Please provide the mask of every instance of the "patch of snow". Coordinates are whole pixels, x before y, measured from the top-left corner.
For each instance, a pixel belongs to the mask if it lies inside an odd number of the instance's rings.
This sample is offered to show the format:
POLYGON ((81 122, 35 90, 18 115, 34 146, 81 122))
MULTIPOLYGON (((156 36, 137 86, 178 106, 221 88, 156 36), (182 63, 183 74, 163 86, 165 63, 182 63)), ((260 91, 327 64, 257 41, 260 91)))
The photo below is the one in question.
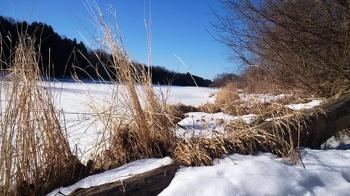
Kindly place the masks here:
POLYGON ((341 135, 337 137, 333 136, 326 141, 322 146, 323 148, 330 149, 338 149, 342 150, 346 149, 350 149, 350 137, 347 135, 341 135))
POLYGON ((216 113, 195 112, 185 113, 187 117, 180 121, 178 124, 181 128, 177 130, 177 134, 182 137, 187 137, 200 136, 209 137, 216 133, 223 133, 225 125, 232 121, 241 120, 248 124, 249 124, 255 121, 258 116, 254 114, 250 114, 242 116, 233 116, 226 114, 222 112, 216 113))
POLYGON ((262 103, 275 101, 279 99, 284 98, 290 95, 284 94, 275 95, 269 94, 249 94, 241 93, 239 94, 240 100, 241 100, 248 103, 250 102, 257 103, 262 103))
POLYGON ((97 186, 108 183, 124 180, 133 176, 167 165, 173 163, 173 159, 167 157, 160 159, 148 159, 138 160, 127 164, 118 168, 114 169, 98 174, 87 177, 70 186, 62 188, 57 189, 48 194, 48 196, 59 196, 68 195, 80 188, 87 188, 97 186))
POLYGON ((303 157, 303 162, 306 167, 288 165, 284 163, 285 161, 269 153, 264 153, 256 156, 235 154, 231 155, 224 159, 217 160, 213 166, 199 167, 189 167, 178 170, 170 185, 160 194, 161 196, 184 195, 199 196, 214 195, 218 196, 245 195, 348 195, 350 191, 350 166, 349 162, 350 156, 350 150, 315 150, 305 149, 303 157))
POLYGON ((286 107, 287 107, 294 110, 312 109, 313 108, 320 105, 322 102, 322 100, 319 100, 315 99, 317 100, 312 100, 312 101, 307 103, 293 104, 286 105, 286 107))

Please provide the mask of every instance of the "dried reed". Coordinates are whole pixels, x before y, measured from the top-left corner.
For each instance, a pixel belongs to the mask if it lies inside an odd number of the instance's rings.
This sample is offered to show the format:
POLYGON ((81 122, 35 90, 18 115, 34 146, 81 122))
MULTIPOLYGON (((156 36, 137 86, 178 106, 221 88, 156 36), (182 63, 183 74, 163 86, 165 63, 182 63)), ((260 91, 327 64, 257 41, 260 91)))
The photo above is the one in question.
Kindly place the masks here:
POLYGON ((71 151, 57 112, 54 107, 53 96, 41 79, 38 62, 39 56, 35 47, 35 40, 24 33, 19 36, 19 40, 15 49, 13 60, 7 75, 3 78, 2 85, 4 99, 0 124, 0 149, 1 153, 0 160, 0 194, 5 195, 13 194, 22 195, 26 195, 31 194, 35 195, 42 194, 53 189, 69 179, 73 172, 73 165, 76 161, 71 151))
POLYGON ((114 70, 116 78, 111 100, 107 106, 99 107, 93 107, 99 114, 99 120, 103 123, 105 135, 100 140, 105 142, 103 148, 98 150, 97 163, 97 167, 108 168, 115 167, 137 159, 168 156, 170 153, 175 139, 173 129, 175 125, 170 114, 171 108, 155 94, 153 89, 150 66, 146 67, 135 64, 128 55, 123 44, 123 41, 118 29, 118 25, 112 25, 107 23, 103 12, 99 7, 96 2, 90 1, 87 6, 102 36, 100 45, 112 55, 108 65, 114 70), (117 104, 126 110, 117 109, 117 104), (124 114, 125 118, 116 118, 116 116, 122 117, 124 114), (117 92, 123 89, 123 93, 117 92), (119 103, 115 103, 116 99, 119 103))

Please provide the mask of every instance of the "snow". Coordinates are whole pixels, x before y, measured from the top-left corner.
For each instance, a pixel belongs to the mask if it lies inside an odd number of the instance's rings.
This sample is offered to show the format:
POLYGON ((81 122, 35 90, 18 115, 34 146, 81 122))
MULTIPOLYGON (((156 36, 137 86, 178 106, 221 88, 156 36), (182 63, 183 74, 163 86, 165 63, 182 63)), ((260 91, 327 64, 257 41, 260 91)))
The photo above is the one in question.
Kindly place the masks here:
POLYGON ((301 165, 296 166, 285 164, 286 161, 278 158, 270 153, 263 153, 256 156, 235 154, 231 155, 224 159, 217 160, 213 166, 199 167, 190 167, 179 169, 170 185, 160 194, 161 196, 184 195, 199 196, 214 195, 218 196, 245 195, 347 195, 350 191, 350 164, 348 160, 350 159, 350 150, 326 150, 328 151, 304 149, 303 161, 305 169, 301 165))
POLYGON ((222 112, 216 113, 195 112, 185 113, 186 117, 177 124, 181 127, 177 132, 178 136, 185 137, 192 137, 196 136, 209 137, 216 133, 222 133, 224 130, 225 125, 226 125, 232 121, 236 121, 241 120, 248 124, 249 124, 255 121, 258 116, 254 114, 250 114, 242 116, 233 116, 226 114, 222 112))
POLYGON ((48 194, 48 196, 68 195, 80 188, 87 188, 97 186, 108 183, 124 180, 136 175, 139 174, 173 163, 173 160, 167 157, 160 159, 148 159, 138 160, 127 164, 121 167, 115 169, 109 170, 105 172, 87 177, 70 186, 62 188, 57 189, 48 194))
POLYGON ((240 93, 239 96, 241 101, 243 101, 249 103, 262 103, 275 101, 279 99, 285 98, 286 97, 290 95, 284 94, 275 95, 269 94, 252 94, 240 93))
POLYGON ((298 110, 311 109, 315 107, 320 105, 322 102, 322 100, 316 99, 314 100, 310 101, 312 102, 297 104, 293 104, 285 105, 289 108, 294 110, 298 110))
POLYGON ((215 100, 214 94, 218 92, 218 89, 213 88, 197 87, 187 87, 171 86, 173 87, 165 86, 155 86, 154 88, 157 93, 159 94, 163 93, 164 95, 166 91, 169 90, 169 92, 167 95, 167 100, 169 104, 175 104, 180 103, 185 105, 198 106, 202 105, 206 103, 213 103, 215 100))
MULTIPOLYGON (((115 104, 118 110, 126 110, 123 107, 122 102, 128 98, 123 85, 119 85, 117 90, 118 96, 118 100, 111 99, 115 85, 103 83, 90 83, 60 82, 43 82, 41 85, 49 88, 53 90, 55 99, 54 100, 56 106, 59 111, 63 111, 66 125, 69 142, 72 150, 77 153, 82 160, 84 162, 88 160, 91 153, 99 140, 97 139, 103 135, 103 124, 97 119, 96 111, 92 107, 104 108, 112 103, 115 104)), ((197 106, 206 103, 215 101, 214 100, 213 96, 218 90, 213 88, 191 87, 165 86, 158 86, 154 85, 154 90, 159 97, 165 99, 167 103, 172 104, 181 103, 187 105, 197 106)), ((141 98, 144 97, 139 87, 136 87, 141 98)), ((125 116, 122 111, 123 119, 125 116)))
POLYGON ((322 146, 323 148, 328 149, 338 149, 342 150, 346 149, 350 149, 350 137, 348 135, 342 134, 339 136, 334 136, 328 139, 322 146))

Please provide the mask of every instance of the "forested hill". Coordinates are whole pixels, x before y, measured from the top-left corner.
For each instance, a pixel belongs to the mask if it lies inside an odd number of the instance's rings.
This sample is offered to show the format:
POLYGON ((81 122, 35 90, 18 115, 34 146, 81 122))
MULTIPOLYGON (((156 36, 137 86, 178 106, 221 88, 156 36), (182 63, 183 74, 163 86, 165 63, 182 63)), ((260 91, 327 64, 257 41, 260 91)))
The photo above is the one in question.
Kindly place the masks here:
MULTIPOLYGON (((81 42, 79 42, 75 39, 69 39, 56 33, 51 26, 43 23, 37 22, 30 23, 18 21, 10 18, 0 16, 1 64, 2 68, 7 68, 11 61, 11 50, 13 50, 18 40, 18 36, 19 32, 25 31, 30 35, 36 37, 41 54, 40 64, 42 72, 58 79, 63 78, 67 79, 72 78, 72 74, 73 74, 84 80, 94 79, 95 80, 103 78, 105 80, 109 80, 113 74, 111 70, 105 69, 102 65, 101 61, 108 65, 109 54, 101 50, 95 51, 88 48, 81 42), (96 55, 97 53, 100 59, 98 59, 96 55)), ((211 81, 193 75, 192 77, 190 73, 178 73, 159 66, 154 66, 152 69, 152 79, 154 84, 170 84, 180 86, 195 86, 196 84, 199 86, 209 86, 211 81)), ((140 63, 134 63, 139 66, 143 64, 140 63)))

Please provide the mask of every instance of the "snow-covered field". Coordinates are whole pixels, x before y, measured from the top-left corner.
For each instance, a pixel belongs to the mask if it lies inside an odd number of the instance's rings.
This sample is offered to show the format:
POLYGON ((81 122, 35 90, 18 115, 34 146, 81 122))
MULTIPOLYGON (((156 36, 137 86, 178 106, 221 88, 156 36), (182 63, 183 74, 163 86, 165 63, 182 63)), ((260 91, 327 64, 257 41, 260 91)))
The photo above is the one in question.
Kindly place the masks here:
MULTIPOLYGON (((300 165, 290 165, 287 161, 280 159, 269 153, 263 153, 256 155, 244 155, 234 154, 222 159, 216 160, 213 166, 201 167, 188 167, 179 169, 170 185, 160 195, 274 195, 350 195, 350 141, 348 137, 345 143, 340 144, 333 137, 327 146, 333 148, 332 150, 318 150, 304 149, 301 154, 305 169, 300 165)), ((49 86, 55 91, 55 101, 59 109, 64 112, 69 140, 72 149, 77 150, 79 155, 86 155, 96 142, 96 138, 101 133, 102 125, 98 122, 93 110, 91 110, 91 103, 103 105, 111 99, 112 85, 92 83, 88 84, 66 83, 54 82, 49 86)), ((78 188, 96 186, 105 183, 125 179, 136 174, 150 170, 173 162, 169 157, 161 159, 154 159, 140 160, 112 170, 84 179, 69 187, 64 188, 59 190, 66 194, 78 188)), ((243 120, 248 123, 254 120, 256 116, 252 114, 244 116, 232 116, 222 113, 211 114, 203 113, 188 113, 186 118, 179 123, 180 127, 179 134, 185 135, 210 134, 214 131, 222 131, 222 125, 232 120, 243 120)), ((189 87, 177 87, 157 86, 155 89, 160 96, 167 97, 168 104, 181 103, 196 106, 209 102, 213 102, 218 89, 189 87)), ((284 95, 273 96, 267 95, 245 95, 240 95, 242 100, 256 100, 261 102, 275 100, 284 95)), ((311 108, 320 104, 320 100, 315 100, 309 103, 287 105, 292 109, 311 108)), ((51 195, 59 195, 57 190, 51 195)))
MULTIPOLYGON (((87 160, 92 149, 96 146, 97 138, 103 134, 103 128, 96 115, 96 111, 92 107, 102 107, 109 104, 111 100, 114 85, 91 83, 82 84, 70 82, 53 82, 49 84, 50 88, 54 90, 56 108, 63 111, 71 148, 84 160, 87 160)), ((154 86, 154 89, 158 96, 167 101, 167 103, 172 104, 181 103, 187 105, 197 106, 205 103, 214 101, 213 95, 217 92, 217 89, 196 87, 154 86)), ((120 85, 118 92, 118 99, 128 99, 120 85)), ((139 88, 138 90, 142 98, 142 93, 139 88)))

